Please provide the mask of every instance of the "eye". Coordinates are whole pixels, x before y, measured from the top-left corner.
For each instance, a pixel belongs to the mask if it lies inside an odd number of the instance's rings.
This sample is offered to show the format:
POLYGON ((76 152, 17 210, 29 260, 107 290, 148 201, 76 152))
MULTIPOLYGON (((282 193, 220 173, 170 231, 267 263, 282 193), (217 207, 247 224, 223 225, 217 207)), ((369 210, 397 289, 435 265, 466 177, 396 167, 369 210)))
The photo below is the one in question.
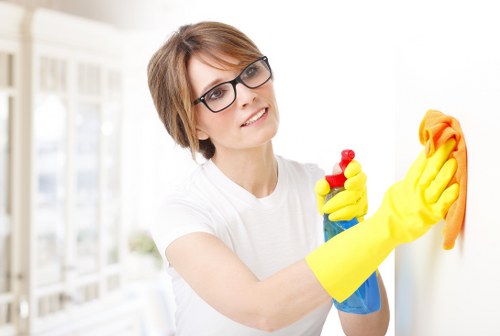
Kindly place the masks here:
POLYGON ((223 98, 227 92, 228 91, 227 86, 228 85, 222 85, 216 87, 210 91, 205 95, 205 100, 208 101, 215 101, 223 98))
POLYGON ((260 75, 258 74, 262 71, 262 67, 260 64, 256 63, 254 63, 247 67, 244 71, 243 77, 246 78, 250 78, 260 75))

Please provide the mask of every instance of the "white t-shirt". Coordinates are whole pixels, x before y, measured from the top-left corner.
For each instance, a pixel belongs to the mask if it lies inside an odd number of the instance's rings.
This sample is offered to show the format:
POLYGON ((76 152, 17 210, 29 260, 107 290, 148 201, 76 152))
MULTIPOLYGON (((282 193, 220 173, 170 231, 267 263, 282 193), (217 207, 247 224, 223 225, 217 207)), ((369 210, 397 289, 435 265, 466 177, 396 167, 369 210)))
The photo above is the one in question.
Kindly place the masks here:
MULTIPOLYGON (((211 160, 198 167, 190 177, 162 204, 159 217, 151 229, 154 240, 163 258, 167 246, 176 239, 186 234, 194 232, 205 232, 215 235, 227 245, 254 273, 260 279, 265 278, 301 259, 323 242, 322 218, 317 211, 314 190, 315 182, 325 174, 317 165, 297 163, 277 156, 278 168, 278 182, 273 194, 263 198, 257 198, 224 175, 211 160)), ((242 325, 219 313, 200 298, 166 261, 169 273, 172 278, 176 304, 176 324, 178 336, 223 335, 251 336, 264 335, 305 335, 310 336, 319 335, 332 304, 326 304, 293 324, 273 333, 269 333, 242 325)))

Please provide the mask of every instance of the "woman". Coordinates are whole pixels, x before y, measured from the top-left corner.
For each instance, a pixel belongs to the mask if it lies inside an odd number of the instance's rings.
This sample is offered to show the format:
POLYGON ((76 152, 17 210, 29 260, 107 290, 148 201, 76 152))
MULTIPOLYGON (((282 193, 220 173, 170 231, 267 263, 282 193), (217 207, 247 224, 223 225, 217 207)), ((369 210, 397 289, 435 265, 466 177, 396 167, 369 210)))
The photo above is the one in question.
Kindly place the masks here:
MULTIPOLYGON (((190 148, 194 159, 198 151, 207 159, 164 203, 158 220, 151 229, 160 252, 164 254, 173 283, 177 306, 176 319, 178 335, 285 335, 319 335, 331 306, 332 297, 341 301, 351 294, 378 266, 397 244, 414 240, 442 217, 456 196, 456 190, 444 189, 454 173, 453 160, 448 158, 454 144, 446 145, 431 158, 419 157, 403 182, 395 184, 387 193, 384 202, 374 216, 322 245, 322 217, 317 213, 314 186, 325 174, 316 165, 297 163, 274 154, 272 140, 278 129, 279 115, 273 87, 273 77, 269 61, 248 37, 233 27, 218 22, 203 22, 181 27, 153 56, 148 67, 149 87, 159 115, 172 138, 181 146, 190 148), (403 199, 420 195, 413 188, 430 188, 432 183, 432 200, 412 199, 395 212, 393 206, 403 199), (419 178, 427 168, 426 183, 409 183, 419 178), (361 252, 349 251, 356 244, 361 252), (345 260, 350 253, 355 259, 345 260)), ((366 210, 365 176, 357 162, 353 161, 346 170, 346 190, 329 201, 329 210, 337 210, 339 220, 365 216, 366 210)), ((382 335, 386 333, 389 319, 389 310, 383 282, 379 276, 382 305, 379 311, 368 315, 338 314, 343 328, 347 335, 361 334, 382 335)), ((327 190, 317 190, 320 202, 327 190)))

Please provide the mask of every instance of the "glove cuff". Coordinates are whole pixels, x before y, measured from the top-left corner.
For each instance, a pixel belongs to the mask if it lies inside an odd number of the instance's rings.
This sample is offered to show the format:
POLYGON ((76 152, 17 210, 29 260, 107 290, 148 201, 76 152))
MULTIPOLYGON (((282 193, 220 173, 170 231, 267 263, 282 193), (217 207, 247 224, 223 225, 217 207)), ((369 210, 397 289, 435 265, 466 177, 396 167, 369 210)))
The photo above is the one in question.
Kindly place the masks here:
POLYGON ((387 225, 376 217, 372 217, 339 234, 312 252, 305 258, 308 265, 324 289, 336 300, 341 302, 347 298, 371 275, 398 244, 392 237, 387 225))

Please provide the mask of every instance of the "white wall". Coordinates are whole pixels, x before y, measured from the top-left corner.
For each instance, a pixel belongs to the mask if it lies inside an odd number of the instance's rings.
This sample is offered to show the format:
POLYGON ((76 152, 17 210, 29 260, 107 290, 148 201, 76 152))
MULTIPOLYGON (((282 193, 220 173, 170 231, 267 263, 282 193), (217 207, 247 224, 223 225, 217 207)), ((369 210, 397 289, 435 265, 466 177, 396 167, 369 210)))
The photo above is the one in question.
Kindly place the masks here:
POLYGON ((420 1, 400 9, 396 55, 396 128, 397 132, 396 151, 397 176, 401 178, 417 152, 421 147, 418 143, 418 126, 427 109, 432 108, 454 116, 460 121, 468 147, 469 189, 465 229, 453 250, 442 251, 441 223, 419 241, 399 249, 396 254, 396 335, 440 336, 444 335, 465 336, 475 335, 488 336, 500 335, 500 304, 500 272, 499 268, 500 244, 500 225, 498 217, 500 178, 497 170, 500 163, 498 152, 500 127, 497 122, 500 109, 500 28, 499 12, 493 2, 479 1, 420 1))

